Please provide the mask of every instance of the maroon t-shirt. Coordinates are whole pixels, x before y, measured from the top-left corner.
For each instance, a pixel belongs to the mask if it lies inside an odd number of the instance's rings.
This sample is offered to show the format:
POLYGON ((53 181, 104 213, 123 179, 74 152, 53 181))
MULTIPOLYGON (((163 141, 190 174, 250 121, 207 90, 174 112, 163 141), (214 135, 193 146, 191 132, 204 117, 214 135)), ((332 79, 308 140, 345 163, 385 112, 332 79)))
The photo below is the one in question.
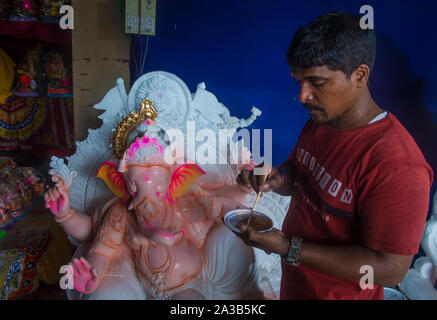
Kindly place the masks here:
MULTIPOLYGON (((294 168, 296 174, 289 211, 285 218, 282 229, 286 236, 298 236, 303 238, 303 243, 308 242, 329 245, 361 244, 378 252, 412 256, 418 252, 428 210, 430 189, 433 179, 433 172, 413 139, 407 131, 390 112, 384 119, 359 128, 344 130, 335 129, 326 124, 319 125, 311 120, 305 125, 298 142, 287 160, 294 168)), ((376 286, 372 289, 361 289, 358 281, 343 279, 333 276, 301 264, 298 268, 282 262, 281 299, 383 299, 383 288, 376 286)))

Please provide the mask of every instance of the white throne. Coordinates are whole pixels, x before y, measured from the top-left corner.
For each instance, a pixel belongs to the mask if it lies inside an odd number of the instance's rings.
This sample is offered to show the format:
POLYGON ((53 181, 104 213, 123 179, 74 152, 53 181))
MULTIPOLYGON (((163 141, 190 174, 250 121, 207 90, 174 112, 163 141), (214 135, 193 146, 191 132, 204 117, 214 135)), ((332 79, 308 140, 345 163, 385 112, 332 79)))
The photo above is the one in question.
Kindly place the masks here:
MULTIPOLYGON (((110 199, 112 195, 101 179, 97 179, 95 175, 100 165, 111 157, 110 137, 116 127, 116 122, 133 112, 137 112, 140 104, 145 98, 150 99, 158 112, 158 116, 154 125, 146 130, 151 135, 163 139, 167 130, 174 128, 180 129, 186 136, 187 132, 187 122, 192 120, 195 124, 195 132, 208 128, 216 132, 217 138, 220 129, 225 130, 228 136, 232 137, 236 129, 246 127, 252 124, 262 112, 254 106, 248 119, 240 119, 231 116, 229 111, 211 92, 207 91, 204 83, 199 84, 195 93, 191 93, 185 83, 175 75, 161 71, 146 73, 136 81, 128 95, 122 79, 118 79, 116 84, 94 108, 105 111, 99 117, 103 122, 101 127, 94 130, 90 129, 87 139, 81 142, 77 142, 77 153, 67 158, 68 165, 61 159, 53 157, 50 165, 52 169, 48 172, 52 175, 59 175, 71 183, 71 204, 77 211, 89 214, 93 214, 98 206, 110 199)), ((280 257, 276 255, 267 255, 263 251, 255 249, 256 261, 258 276, 258 284, 268 297, 279 298, 279 293, 281 274, 280 257)), ((280 229, 289 205, 290 197, 283 197, 271 192, 263 195, 256 210, 265 213, 273 219, 275 227, 280 229)), ((205 172, 216 172, 225 177, 226 181, 234 183, 241 166, 232 164, 218 165, 199 165, 205 172)), ((247 200, 246 206, 251 207, 255 201, 256 193, 251 193, 247 200)), ((219 145, 214 143, 214 148, 220 155, 219 145)), ((239 148, 246 148, 240 143, 239 148)), ((145 129, 140 126, 137 130, 145 129)), ((220 154, 226 159, 226 155, 220 154)))
POLYGON ((417 259, 412 267, 408 272, 406 276, 401 283, 400 287, 410 299, 417 300, 437 300, 437 290, 434 286, 436 282, 437 274, 437 192, 436 192, 433 199, 432 217, 427 221, 421 244, 426 255, 417 259))

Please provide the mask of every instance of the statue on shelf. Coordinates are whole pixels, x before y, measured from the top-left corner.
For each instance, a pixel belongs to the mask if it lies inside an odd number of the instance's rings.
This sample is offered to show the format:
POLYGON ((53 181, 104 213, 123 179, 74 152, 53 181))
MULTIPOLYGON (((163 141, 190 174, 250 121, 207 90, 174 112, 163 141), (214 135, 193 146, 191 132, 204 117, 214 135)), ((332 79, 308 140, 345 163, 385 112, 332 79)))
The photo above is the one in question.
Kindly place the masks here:
POLYGON ((145 98, 138 113, 133 112, 118 123, 112 139, 112 152, 116 159, 106 160, 95 175, 102 180, 115 196, 98 208, 93 216, 77 212, 70 205, 72 199, 70 190, 75 173, 68 170, 61 159, 52 159, 50 174, 57 185, 45 193, 46 204, 68 235, 81 242, 68 271, 72 273, 74 288, 79 299, 263 299, 263 293, 258 286, 254 252, 220 222, 226 212, 245 207, 243 203, 249 194, 236 183, 230 183, 217 172, 210 174, 195 164, 177 164, 176 158, 171 165, 164 151, 165 142, 148 134, 159 114, 151 101, 145 98), (142 126, 147 129, 139 132, 134 130, 142 126))
POLYGON ((40 62, 40 58, 42 53, 42 44, 38 44, 28 51, 19 65, 16 71, 16 75, 15 84, 13 90, 14 94, 18 96, 39 96, 37 79, 38 75, 40 62))
POLYGON ((11 21, 35 21, 39 20, 37 18, 40 14, 40 9, 36 0, 13 0, 13 9, 14 7, 13 13, 10 18, 11 21))
POLYGON ((60 10, 63 5, 71 5, 71 0, 42 0, 41 5, 42 21, 47 22, 54 23, 58 23, 61 15, 60 10))
POLYGON ((8 19, 13 9, 12 2, 12 0, 0 0, 0 19, 8 19))
POLYGON ((48 54, 47 59, 46 65, 47 87, 47 96, 64 97, 72 97, 71 82, 71 75, 67 67, 65 66, 63 57, 61 53, 56 51, 53 51, 48 54))

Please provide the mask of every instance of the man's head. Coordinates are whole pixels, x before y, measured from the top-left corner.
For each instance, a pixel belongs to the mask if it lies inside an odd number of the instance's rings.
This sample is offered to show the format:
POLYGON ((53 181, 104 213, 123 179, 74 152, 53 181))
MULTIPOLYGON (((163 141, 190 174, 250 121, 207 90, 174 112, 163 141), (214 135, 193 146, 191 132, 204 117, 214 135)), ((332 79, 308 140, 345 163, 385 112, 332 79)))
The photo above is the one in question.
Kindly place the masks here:
POLYGON ((301 84, 299 99, 309 111, 315 121, 321 123, 335 121, 352 108, 357 105, 367 88, 367 83, 375 61, 376 39, 373 30, 363 30, 360 26, 360 16, 344 12, 335 11, 322 15, 307 26, 299 28, 287 52, 287 60, 291 68, 291 75, 301 84))

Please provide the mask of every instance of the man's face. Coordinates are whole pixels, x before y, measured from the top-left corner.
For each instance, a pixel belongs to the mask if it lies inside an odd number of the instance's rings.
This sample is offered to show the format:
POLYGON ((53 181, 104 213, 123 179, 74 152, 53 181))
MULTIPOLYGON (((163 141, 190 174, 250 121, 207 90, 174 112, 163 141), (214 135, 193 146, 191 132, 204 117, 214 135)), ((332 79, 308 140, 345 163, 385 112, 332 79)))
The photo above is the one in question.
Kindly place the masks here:
POLYGON ((330 122, 334 123, 357 102, 357 91, 352 79, 347 79, 345 74, 341 71, 331 71, 326 65, 321 67, 301 68, 293 68, 290 75, 297 80, 300 85, 299 100, 308 111, 316 123, 326 123, 330 122))

